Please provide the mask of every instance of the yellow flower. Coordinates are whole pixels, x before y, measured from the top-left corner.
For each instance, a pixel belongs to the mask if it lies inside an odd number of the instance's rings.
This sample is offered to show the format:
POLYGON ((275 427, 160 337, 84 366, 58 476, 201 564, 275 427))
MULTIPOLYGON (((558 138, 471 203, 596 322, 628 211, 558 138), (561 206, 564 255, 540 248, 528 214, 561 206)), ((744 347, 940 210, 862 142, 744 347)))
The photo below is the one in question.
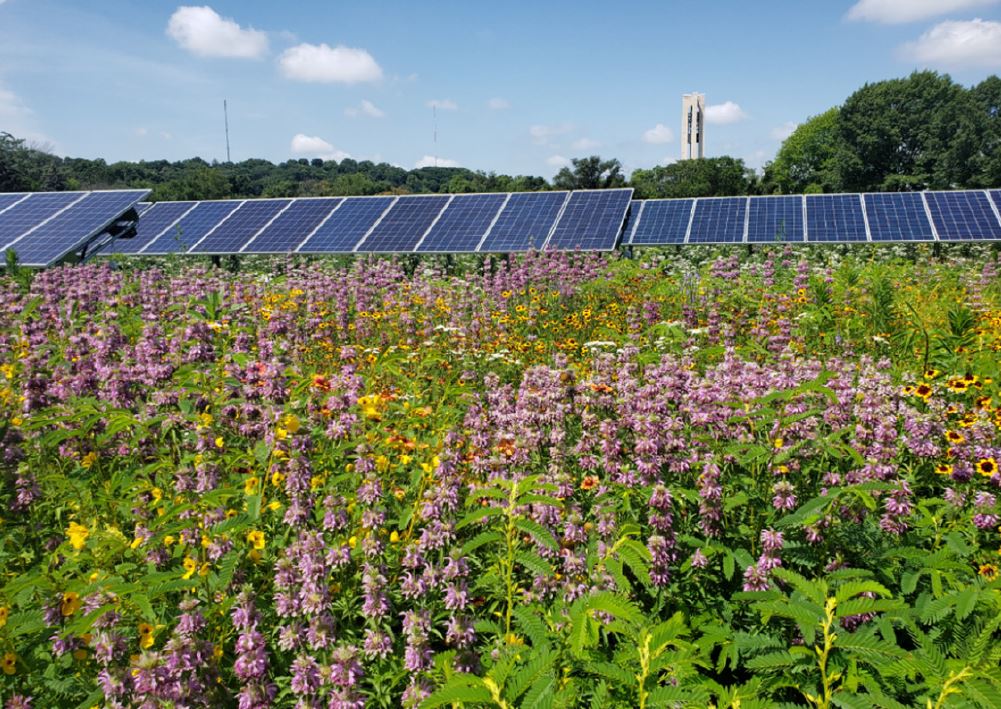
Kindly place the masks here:
POLYGON ((288 431, 284 428, 278 427, 276 430, 276 439, 281 441, 286 439, 288 435, 288 431))
POLYGON ((160 502, 162 498, 163 494, 161 488, 155 487, 150 490, 153 503, 156 504, 160 502))
POLYGON ((142 537, 136 537, 130 545, 130 548, 134 550, 138 548, 142 544, 144 540, 142 537))
POLYGON ((86 469, 91 468, 98 458, 98 454, 92 450, 84 456, 81 462, 81 466, 86 469))
POLYGON ((185 557, 182 563, 185 570, 185 572, 182 576, 183 579, 190 579, 194 574, 198 567, 196 560, 191 557, 185 557))
POLYGON ((361 408, 362 415, 373 420, 379 420, 381 417, 381 398, 376 394, 364 396, 359 398, 357 403, 361 408))
POLYGON ((988 581, 993 581, 997 579, 999 571, 997 566, 993 564, 984 564, 979 567, 978 573, 988 581))
POLYGON ((2 668, 3 673, 7 675, 15 675, 17 658, 13 652, 6 652, 0 661, 0 668, 2 668))
POLYGON ((298 432, 301 426, 301 423, 297 417, 293 414, 287 414, 284 419, 284 427, 289 433, 294 434, 298 432))
POLYGON ((946 432, 945 437, 949 443, 954 445, 962 443, 965 441, 965 437, 961 433, 954 431, 950 430, 946 432))
POLYGON ((399 533, 395 530, 391 532, 390 537, 390 542, 393 543, 398 543, 400 539, 399 533))
POLYGON ((271 511, 276 511, 281 510, 282 506, 281 502, 274 500, 267 505, 267 509, 271 511))
POLYGON ((213 645, 212 655, 213 659, 217 661, 222 658, 223 653, 223 649, 221 643, 218 643, 213 645))
POLYGON ((784 440, 780 437, 776 437, 773 442, 773 447, 777 450, 782 448, 784 444, 784 440))
POLYGON ((0 628, 3 628, 6 624, 9 617, 9 613, 10 611, 9 607, 3 606, 0 609, 0 628))
POLYGON ((314 492, 319 489, 322 488, 326 481, 324 476, 317 475, 312 477, 310 481, 310 489, 314 492))
POLYGON ((355 548, 357 544, 357 537, 355 536, 351 536, 348 541, 348 543, 351 548, 355 548))
POLYGON ((65 592, 63 595, 60 607, 61 615, 65 617, 72 616, 80 608, 81 604, 79 596, 76 592, 65 592))
POLYGON ((166 535, 163 541, 165 546, 169 547, 177 541, 173 535, 166 535))
POLYGON ((936 466, 935 471, 937 474, 944 475, 950 475, 953 471, 953 465, 943 463, 936 466))
POLYGON ((68 538, 74 550, 82 550, 86 543, 86 540, 90 533, 86 527, 75 522, 71 522, 66 532, 68 538))
POLYGON ((996 460, 992 457, 990 458, 983 458, 979 460, 976 466, 978 473, 982 476, 990 478, 991 477, 998 472, 998 468, 996 460))
POLYGON ((256 476, 252 476, 245 481, 244 489, 246 495, 251 495, 255 493, 259 484, 259 480, 256 476))
POLYGON ((254 549, 259 550, 263 550, 266 543, 265 535, 263 531, 253 530, 248 532, 245 539, 251 544, 254 549))
POLYGON ((207 412, 199 415, 199 418, 202 426, 206 427, 210 426, 213 422, 213 416, 207 412))
POLYGON ((207 576, 209 571, 211 567, 209 563, 205 562, 200 567, 197 574, 201 577, 207 576))
POLYGON ((222 449, 224 446, 224 441, 223 437, 220 436, 215 439, 214 443, 217 448, 222 449))
POLYGON ((148 623, 139 623, 138 628, 140 646, 146 650, 154 644, 154 629, 152 625, 148 623))
POLYGON ((273 486, 277 487, 281 485, 285 481, 286 477, 283 473, 279 472, 274 472, 271 477, 271 482, 273 486))

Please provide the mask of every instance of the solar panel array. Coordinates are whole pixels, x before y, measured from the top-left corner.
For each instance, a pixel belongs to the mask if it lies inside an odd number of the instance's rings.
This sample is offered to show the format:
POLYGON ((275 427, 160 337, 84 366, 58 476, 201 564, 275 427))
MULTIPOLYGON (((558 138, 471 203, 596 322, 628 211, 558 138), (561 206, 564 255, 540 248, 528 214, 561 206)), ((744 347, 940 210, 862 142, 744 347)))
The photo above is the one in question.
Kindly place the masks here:
POLYGON ((174 253, 217 255, 229 254, 332 253, 451 253, 527 251, 531 249, 610 250, 616 247, 633 190, 629 189, 566 192, 509 193, 238 200, 156 203, 143 211, 134 238, 113 241, 104 253, 159 255, 174 253))
POLYGON ((760 243, 916 242, 1001 240, 1001 190, 971 190, 967 191, 804 195, 651 200, 632 201, 623 238, 624 245, 760 243))
POLYGON ((639 246, 676 244, 910 242, 1001 240, 1001 190, 734 197, 632 201, 632 189, 547 192, 199 201, 140 203, 149 190, 0 194, 0 252, 12 248, 25 266, 48 266, 75 251, 101 245, 104 253, 151 255, 175 254, 392 253, 479 253, 527 251, 532 249, 579 250, 612 250, 619 244, 639 246), (133 237, 103 241, 127 229, 138 213, 133 237))
POLYGON ((81 249, 107 230, 148 194, 149 190, 117 190, 113 191, 29 193, 0 194, 0 252, 13 250, 21 265, 43 267, 63 259, 67 254, 81 249))

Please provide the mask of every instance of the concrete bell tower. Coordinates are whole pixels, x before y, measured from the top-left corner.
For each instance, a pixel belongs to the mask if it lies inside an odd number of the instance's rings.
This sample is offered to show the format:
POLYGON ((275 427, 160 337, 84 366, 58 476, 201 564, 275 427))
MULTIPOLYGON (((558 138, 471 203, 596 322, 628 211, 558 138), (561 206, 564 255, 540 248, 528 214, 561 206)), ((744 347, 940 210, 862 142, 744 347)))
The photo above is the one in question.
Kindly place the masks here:
POLYGON ((703 159, 704 155, 705 96, 701 93, 683 94, 682 107, 682 124, 681 159, 703 159))

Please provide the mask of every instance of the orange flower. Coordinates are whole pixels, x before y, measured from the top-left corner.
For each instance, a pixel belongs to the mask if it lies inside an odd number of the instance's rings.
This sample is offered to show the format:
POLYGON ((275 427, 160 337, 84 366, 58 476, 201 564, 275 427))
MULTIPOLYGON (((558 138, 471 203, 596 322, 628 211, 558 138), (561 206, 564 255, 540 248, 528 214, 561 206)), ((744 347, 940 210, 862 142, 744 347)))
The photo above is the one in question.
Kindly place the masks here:
POLYGON ((600 483, 598 476, 589 475, 584 477, 580 485, 581 489, 586 491, 592 489, 600 483))

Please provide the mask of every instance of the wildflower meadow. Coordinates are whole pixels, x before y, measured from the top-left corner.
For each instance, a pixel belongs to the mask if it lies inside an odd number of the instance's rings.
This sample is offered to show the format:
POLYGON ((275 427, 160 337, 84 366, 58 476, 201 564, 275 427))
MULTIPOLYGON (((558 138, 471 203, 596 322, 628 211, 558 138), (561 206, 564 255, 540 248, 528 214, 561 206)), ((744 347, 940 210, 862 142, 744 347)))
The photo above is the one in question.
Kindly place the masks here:
POLYGON ((1001 707, 1001 473, 1001 252, 985 247, 900 246, 670 251, 621 254, 537 253, 508 258, 310 260, 279 258, 217 268, 182 260, 96 263, 0 276, 0 704, 5 707, 740 707, 1001 707))

